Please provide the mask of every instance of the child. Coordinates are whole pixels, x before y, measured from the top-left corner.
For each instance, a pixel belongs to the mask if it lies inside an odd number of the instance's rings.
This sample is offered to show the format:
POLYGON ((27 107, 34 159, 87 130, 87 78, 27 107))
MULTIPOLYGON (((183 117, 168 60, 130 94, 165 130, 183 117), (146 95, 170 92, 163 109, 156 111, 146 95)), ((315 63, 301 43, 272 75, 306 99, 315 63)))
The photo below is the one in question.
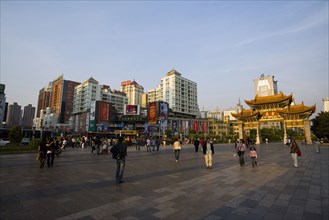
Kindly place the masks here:
POLYGON ((257 166, 257 154, 256 150, 254 146, 251 146, 250 151, 250 156, 252 164, 253 167, 257 166))

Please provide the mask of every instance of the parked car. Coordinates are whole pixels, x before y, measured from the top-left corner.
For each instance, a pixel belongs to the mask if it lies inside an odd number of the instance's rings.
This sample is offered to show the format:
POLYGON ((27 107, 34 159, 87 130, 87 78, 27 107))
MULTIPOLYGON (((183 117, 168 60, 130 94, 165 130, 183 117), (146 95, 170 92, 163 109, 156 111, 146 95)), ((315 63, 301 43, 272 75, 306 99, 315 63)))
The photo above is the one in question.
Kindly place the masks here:
POLYGON ((10 143, 11 142, 6 140, 0 139, 0 146, 8 146, 10 143))
POLYGON ((21 140, 21 144, 29 144, 30 142, 30 138, 24 138, 21 140))

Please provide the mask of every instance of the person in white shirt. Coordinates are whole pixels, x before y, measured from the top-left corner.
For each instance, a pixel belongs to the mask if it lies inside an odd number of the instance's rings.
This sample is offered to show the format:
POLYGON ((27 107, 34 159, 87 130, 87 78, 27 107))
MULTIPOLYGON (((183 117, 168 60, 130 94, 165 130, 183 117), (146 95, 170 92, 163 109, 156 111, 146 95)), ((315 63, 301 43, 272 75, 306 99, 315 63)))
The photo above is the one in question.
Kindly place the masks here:
POLYGON ((176 161, 177 162, 178 162, 181 149, 181 145, 178 139, 176 138, 173 144, 173 149, 176 161))

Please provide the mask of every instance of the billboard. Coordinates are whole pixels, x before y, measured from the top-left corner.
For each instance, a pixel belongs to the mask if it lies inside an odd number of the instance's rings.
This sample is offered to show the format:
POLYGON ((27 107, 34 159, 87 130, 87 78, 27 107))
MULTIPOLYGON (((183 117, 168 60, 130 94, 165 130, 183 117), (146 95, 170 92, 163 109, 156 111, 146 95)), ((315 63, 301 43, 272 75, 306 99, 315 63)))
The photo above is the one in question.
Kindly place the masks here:
POLYGON ((110 121, 110 103, 108 102, 99 101, 98 104, 99 116, 99 118, 98 122, 106 122, 110 121))
POLYGON ((151 102, 149 103, 148 114, 148 122, 151 126, 152 125, 156 124, 157 114, 156 102, 151 102))
POLYGON ((162 132, 165 132, 167 130, 168 126, 168 114, 169 104, 166 102, 160 102, 160 125, 162 132))
POLYGON ((124 115, 140 115, 140 106, 138 105, 125 105, 124 108, 124 115))

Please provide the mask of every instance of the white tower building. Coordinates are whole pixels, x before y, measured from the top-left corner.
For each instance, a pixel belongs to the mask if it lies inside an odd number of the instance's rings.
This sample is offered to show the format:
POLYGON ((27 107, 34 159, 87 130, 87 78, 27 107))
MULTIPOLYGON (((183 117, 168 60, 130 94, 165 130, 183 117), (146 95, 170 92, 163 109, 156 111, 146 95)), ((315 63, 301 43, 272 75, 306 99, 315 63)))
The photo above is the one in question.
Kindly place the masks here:
POLYGON ((177 71, 173 69, 166 74, 166 76, 161 79, 161 83, 157 86, 156 91, 156 97, 157 101, 164 101, 168 103, 170 108, 175 112, 197 116, 199 115, 198 101, 197 94, 197 83, 185 78, 177 71))
POLYGON ((141 105, 142 103, 142 96, 144 92, 144 88, 140 85, 134 80, 133 81, 129 80, 121 83, 121 92, 124 92, 128 98, 128 104, 131 105, 141 105))
POLYGON ((323 101, 323 111, 325 112, 329 112, 329 98, 324 98, 323 101))

